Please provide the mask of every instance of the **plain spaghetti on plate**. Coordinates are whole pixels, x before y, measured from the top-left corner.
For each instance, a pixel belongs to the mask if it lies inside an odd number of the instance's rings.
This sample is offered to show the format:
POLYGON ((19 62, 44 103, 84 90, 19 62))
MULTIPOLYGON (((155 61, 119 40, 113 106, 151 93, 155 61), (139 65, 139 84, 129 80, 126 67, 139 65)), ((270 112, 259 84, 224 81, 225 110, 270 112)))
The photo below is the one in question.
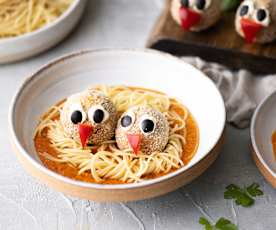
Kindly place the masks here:
POLYGON ((74 0, 0 0, 0 38, 5 38, 18 36, 24 34, 29 33, 45 26, 55 21, 59 17, 67 10, 74 0))
POLYGON ((191 160, 196 152, 199 142, 199 131, 196 122, 188 109, 177 100, 166 95, 166 94, 148 89, 122 86, 106 86, 102 85, 91 88, 83 92, 73 95, 51 107, 42 117, 35 131, 34 141, 36 149, 43 163, 50 169, 64 176, 78 180, 97 183, 132 183, 161 176, 181 168, 191 160))

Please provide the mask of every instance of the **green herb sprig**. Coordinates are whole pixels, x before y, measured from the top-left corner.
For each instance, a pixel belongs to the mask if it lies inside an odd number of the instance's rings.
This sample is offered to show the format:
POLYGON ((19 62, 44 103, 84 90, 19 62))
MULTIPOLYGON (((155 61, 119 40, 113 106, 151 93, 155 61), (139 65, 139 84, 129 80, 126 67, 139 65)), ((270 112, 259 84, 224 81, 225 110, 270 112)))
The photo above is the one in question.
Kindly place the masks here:
POLYGON ((258 196, 262 196, 263 195, 263 191, 260 188, 259 184, 255 183, 254 183, 247 187, 241 188, 239 186, 232 184, 226 187, 226 191, 224 193, 224 198, 227 199, 233 199, 237 205, 240 205, 244 207, 248 207, 252 206, 255 202, 255 198, 258 196))
POLYGON ((206 218, 202 217, 199 219, 199 223, 205 227, 205 230, 238 230, 238 227, 229 220, 224 218, 220 218, 216 223, 215 225, 212 225, 206 218))

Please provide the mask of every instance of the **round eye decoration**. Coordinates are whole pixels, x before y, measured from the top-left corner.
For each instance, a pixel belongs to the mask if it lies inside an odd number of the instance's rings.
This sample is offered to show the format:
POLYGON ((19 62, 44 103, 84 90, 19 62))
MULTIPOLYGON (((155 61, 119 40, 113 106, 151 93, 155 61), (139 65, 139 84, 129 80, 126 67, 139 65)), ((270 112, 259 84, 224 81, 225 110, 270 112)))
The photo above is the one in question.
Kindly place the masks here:
POLYGON ((155 127, 155 122, 151 119, 144 119, 141 123, 141 129, 143 133, 148 134, 152 133, 154 131, 155 127))
POLYGON ((156 125, 156 120, 152 117, 147 115, 143 115, 145 116, 142 116, 139 124, 140 128, 141 131, 146 135, 148 135, 154 132, 156 125))
POLYGON ((77 125, 76 124, 82 123, 87 119, 86 114, 83 109, 81 105, 73 105, 70 110, 70 120, 73 124, 77 125))
POLYGON ((248 5, 243 5, 240 10, 240 14, 239 12, 240 16, 244 16, 248 14, 249 13, 249 9, 248 5))
POLYGON ((126 115, 122 117, 121 122, 121 126, 125 128, 131 125, 132 123, 132 117, 128 115, 126 115))
POLYGON ((202 11, 206 9, 210 6, 211 2, 211 0, 195 0, 195 7, 197 11, 202 11))
POLYGON ((96 124, 99 124, 105 122, 109 117, 109 113, 103 108, 104 107, 100 105, 98 106, 94 106, 90 108, 88 112, 88 116, 90 121, 96 124))
POLYGON ((253 14, 254 10, 254 6, 252 1, 245 1, 241 6, 239 9, 239 16, 242 17, 247 17, 252 14, 253 14))
POLYGON ((132 112, 128 112, 128 113, 122 115, 121 119, 119 121, 120 126, 125 129, 128 129, 133 125, 135 121, 135 117, 133 113, 132 112))
POLYGON ((190 4, 189 5, 189 0, 181 0, 181 6, 188 8, 190 4))
POLYGON ((268 10, 264 9, 259 9, 256 11, 255 18, 254 17, 255 21, 263 25, 264 26, 268 26, 270 22, 270 21, 269 17, 270 18, 268 10))

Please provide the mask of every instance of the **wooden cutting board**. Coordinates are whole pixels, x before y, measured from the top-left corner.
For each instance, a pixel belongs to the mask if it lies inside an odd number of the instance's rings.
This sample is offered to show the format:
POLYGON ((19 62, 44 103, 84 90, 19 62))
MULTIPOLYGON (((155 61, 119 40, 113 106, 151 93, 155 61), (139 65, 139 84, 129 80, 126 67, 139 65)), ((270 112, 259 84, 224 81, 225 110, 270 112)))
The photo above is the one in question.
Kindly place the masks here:
POLYGON ((166 5, 162 13, 154 27, 147 43, 147 47, 170 53, 174 55, 181 56, 193 55, 198 56, 208 61, 220 63, 234 69, 239 69, 244 68, 256 73, 276 73, 276 42, 267 45, 249 44, 245 43, 243 39, 236 33, 234 23, 235 13, 224 13, 223 17, 219 23, 212 28, 206 31, 198 33, 186 32, 171 18, 170 9, 171 0, 167 0, 166 5))

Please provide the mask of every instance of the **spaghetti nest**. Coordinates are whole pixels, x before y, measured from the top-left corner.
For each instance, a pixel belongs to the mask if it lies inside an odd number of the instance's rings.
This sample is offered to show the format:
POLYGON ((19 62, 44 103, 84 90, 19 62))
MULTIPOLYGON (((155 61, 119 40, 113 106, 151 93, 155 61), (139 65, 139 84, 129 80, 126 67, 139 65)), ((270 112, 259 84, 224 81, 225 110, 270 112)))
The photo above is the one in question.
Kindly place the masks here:
POLYGON ((42 118, 36 130, 35 135, 42 135, 45 131, 51 145, 58 154, 55 158, 47 152, 38 153, 49 160, 61 163, 66 163, 78 169, 79 174, 86 172, 90 172, 92 177, 96 182, 100 183, 107 179, 116 180, 126 183, 138 182, 155 175, 165 174, 184 165, 182 158, 183 148, 186 142, 186 123, 189 113, 185 107, 176 100, 161 93, 144 89, 119 86, 115 87, 99 86, 94 88, 103 93, 111 99, 115 105, 119 114, 122 113, 132 106, 139 105, 146 105, 157 109, 164 114, 168 121, 170 126, 169 140, 163 152, 155 152, 149 155, 141 153, 138 156, 133 153, 131 149, 123 150, 118 149, 115 140, 108 141, 96 149, 92 147, 83 148, 79 142, 67 137, 58 118, 63 105, 63 103, 51 108, 42 118))
POLYGON ((27 33, 31 32, 40 28, 55 21, 58 17, 66 11, 73 1, 74 0, 0 0, 0 38, 12 37, 21 35, 27 33))

